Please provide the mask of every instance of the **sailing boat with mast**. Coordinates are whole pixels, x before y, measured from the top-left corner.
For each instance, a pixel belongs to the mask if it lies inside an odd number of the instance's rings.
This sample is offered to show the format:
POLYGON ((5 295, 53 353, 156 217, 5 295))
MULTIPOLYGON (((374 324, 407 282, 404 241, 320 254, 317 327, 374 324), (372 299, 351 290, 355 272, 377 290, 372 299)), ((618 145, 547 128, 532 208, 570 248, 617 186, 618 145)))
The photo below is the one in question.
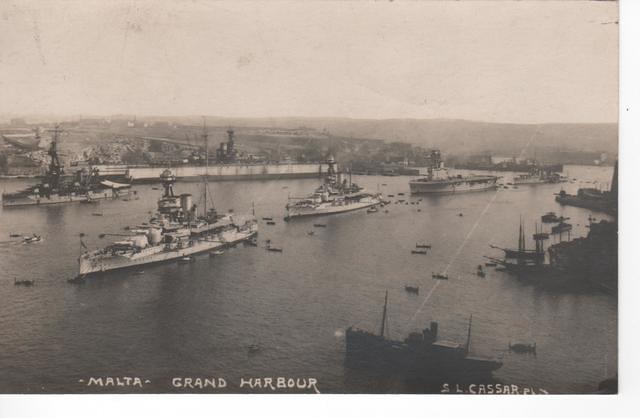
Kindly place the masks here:
MULTIPOLYGON (((203 214, 198 214, 198 207, 193 203, 191 194, 176 195, 173 188, 176 178, 169 168, 160 175, 164 190, 162 197, 158 201, 158 213, 146 223, 129 231, 136 232, 123 240, 97 250, 84 252, 79 258, 79 277, 84 277, 90 274, 166 261, 182 259, 199 253, 221 249, 251 239, 257 235, 258 229, 257 219, 252 215, 242 218, 230 213, 219 215, 214 207, 208 209, 205 201, 203 214)), ((205 124, 203 138, 206 144, 207 136, 205 124)), ((204 195, 207 196, 206 174, 204 195)))
POLYGON ((467 342, 463 345, 449 341, 438 339, 438 322, 432 321, 429 327, 420 332, 411 332, 404 341, 393 340, 385 336, 388 331, 388 292, 386 292, 381 325, 379 335, 352 327, 346 329, 346 359, 349 366, 381 371, 411 377, 427 379, 454 379, 458 381, 468 380, 478 382, 490 378, 493 372, 502 366, 502 362, 496 359, 470 355, 471 331, 471 316, 468 323, 467 342))
POLYGON ((539 241, 543 240, 548 238, 548 234, 544 239, 544 234, 537 231, 534 235, 534 239, 536 242, 536 250, 527 250, 526 248, 525 231, 521 217, 520 221, 518 243, 518 248, 516 249, 502 248, 494 245, 490 245, 491 248, 498 249, 504 251, 506 259, 527 260, 538 262, 543 262, 545 257, 544 250, 541 250, 539 241))
POLYGON ((536 246, 535 250, 527 250, 525 247, 525 234, 521 218, 520 223, 518 245, 518 249, 501 248, 490 244, 491 248, 499 249, 503 251, 505 255, 503 260, 492 257, 485 257, 497 264, 505 268, 509 272, 522 274, 529 273, 540 273, 544 271, 550 274, 549 265, 545 263, 545 254, 544 241, 549 240, 549 234, 543 231, 536 222, 533 238, 536 246))

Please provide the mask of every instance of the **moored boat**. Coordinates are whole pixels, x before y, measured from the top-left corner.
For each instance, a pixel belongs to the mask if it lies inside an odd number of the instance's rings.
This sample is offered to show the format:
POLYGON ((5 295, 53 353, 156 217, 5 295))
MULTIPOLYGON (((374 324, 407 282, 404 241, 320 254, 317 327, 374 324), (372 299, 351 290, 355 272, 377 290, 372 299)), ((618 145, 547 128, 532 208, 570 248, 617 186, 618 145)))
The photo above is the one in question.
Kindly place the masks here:
POLYGON ((301 198, 289 198, 289 202, 286 206, 286 212, 285 221, 298 217, 335 214, 374 207, 382 202, 380 193, 370 193, 363 190, 363 188, 352 182, 349 174, 349 180, 343 178, 342 173, 338 173, 335 168, 336 163, 332 156, 327 162, 328 166, 328 170, 324 182, 312 195, 301 198))
POLYGON ((465 344, 439 339, 437 322, 431 321, 430 327, 418 332, 411 332, 404 341, 393 340, 387 337, 387 310, 388 295, 386 293, 381 325, 379 334, 351 327, 346 330, 345 337, 347 367, 364 368, 409 378, 451 382, 470 381, 477 384, 492 378, 492 373, 503 365, 500 360, 471 354, 471 316, 468 323, 467 339, 465 344))
MULTIPOLYGON (((85 277, 90 274, 173 260, 184 262, 191 261, 193 255, 233 246, 240 242, 250 240, 256 236, 258 231, 258 224, 255 216, 239 217, 232 213, 221 215, 213 208, 207 209, 207 192, 206 175, 204 179, 204 214, 199 214, 190 194, 175 195, 173 188, 176 178, 169 168, 160 175, 164 192, 157 205, 157 215, 140 226, 139 230, 123 240, 115 242, 104 248, 92 251, 85 251, 79 258, 79 277, 85 277)), ((87 249, 81 240, 82 248, 87 249)), ((204 137, 206 141, 206 131, 204 137)))
POLYGON ((496 188, 497 176, 485 175, 449 176, 448 171, 445 167, 440 154, 440 150, 432 150, 430 157, 430 162, 428 168, 427 176, 412 180, 409 183, 411 194, 447 194, 465 192, 491 190, 496 188))

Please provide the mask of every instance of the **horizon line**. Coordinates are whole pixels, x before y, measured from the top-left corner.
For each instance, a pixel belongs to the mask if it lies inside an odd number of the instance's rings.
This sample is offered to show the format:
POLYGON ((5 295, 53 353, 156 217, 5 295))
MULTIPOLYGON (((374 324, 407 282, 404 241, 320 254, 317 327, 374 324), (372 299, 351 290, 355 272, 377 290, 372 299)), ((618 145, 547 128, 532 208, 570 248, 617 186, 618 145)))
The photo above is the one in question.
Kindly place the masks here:
POLYGON ((492 121, 460 118, 438 117, 427 117, 423 118, 415 117, 385 117, 381 118, 369 117, 333 116, 301 116, 297 115, 291 116, 233 116, 190 114, 149 114, 127 113, 113 113, 109 114, 93 113, 84 114, 80 113, 52 114, 35 113, 31 114, 27 113, 1 113, 0 118, 27 118, 31 117, 48 118, 104 118, 106 119, 115 117, 148 118, 200 118, 225 119, 241 119, 250 120, 273 119, 304 119, 321 120, 325 119, 363 121, 437 121, 466 122, 505 125, 561 125, 565 124, 576 125, 619 125, 620 119, 613 121, 579 122, 573 121, 551 122, 522 122, 492 121))

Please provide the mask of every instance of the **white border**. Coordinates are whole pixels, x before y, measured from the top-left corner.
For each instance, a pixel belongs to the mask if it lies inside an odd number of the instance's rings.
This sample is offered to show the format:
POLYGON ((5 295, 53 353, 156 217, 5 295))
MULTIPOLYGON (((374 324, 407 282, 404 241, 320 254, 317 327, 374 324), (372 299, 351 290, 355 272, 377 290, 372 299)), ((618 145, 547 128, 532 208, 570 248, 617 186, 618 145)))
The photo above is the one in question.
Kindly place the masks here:
POLYGON ((638 309, 640 292, 640 257, 632 239, 640 235, 640 169, 638 157, 640 151, 640 49, 637 45, 640 38, 640 0, 622 0, 620 6, 620 166, 620 277, 619 320, 620 328, 619 365, 620 395, 497 396, 375 395, 126 395, 54 395, 0 396, 0 417, 88 417, 92 418, 121 416, 152 417, 230 416, 319 417, 347 416, 354 417, 413 417, 418 416, 441 417, 555 417, 599 417, 637 416, 640 384, 640 322, 638 309))

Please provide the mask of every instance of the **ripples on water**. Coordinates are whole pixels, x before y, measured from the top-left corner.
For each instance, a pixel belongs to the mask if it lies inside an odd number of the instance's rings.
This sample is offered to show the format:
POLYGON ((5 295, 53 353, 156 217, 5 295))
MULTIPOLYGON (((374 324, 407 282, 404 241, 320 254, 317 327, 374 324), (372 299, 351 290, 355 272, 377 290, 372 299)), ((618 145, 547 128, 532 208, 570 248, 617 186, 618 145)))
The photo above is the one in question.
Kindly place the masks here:
MULTIPOLYGON (((613 296, 591 291, 559 292, 528 285, 489 268, 485 279, 475 276, 475 266, 484 262, 482 255, 502 255, 488 245, 516 246, 520 215, 525 221, 529 249, 535 222, 548 210, 571 217, 574 237, 586 235, 589 211, 555 204, 554 195, 562 185, 521 186, 517 189, 424 198, 419 205, 390 204, 388 213, 367 214, 363 211, 321 218, 328 228, 312 228, 319 218, 282 222, 287 195, 302 196, 316 187, 318 179, 221 182, 209 183, 218 209, 249 212, 254 201, 257 217, 273 216, 277 225, 260 224, 260 248, 239 246, 212 260, 205 253, 191 265, 165 264, 144 267, 144 274, 115 271, 74 286, 65 281, 76 275, 80 232, 90 249, 109 243, 98 235, 104 232, 123 232, 125 226, 147 221, 161 192, 147 185, 136 186, 140 200, 101 202, 97 205, 75 204, 44 208, 5 209, 0 214, 0 392, 80 392, 84 388, 76 381, 92 376, 141 376, 152 381, 148 391, 169 391, 171 376, 222 376, 236 392, 240 377, 280 376, 317 378, 322 392, 400 392, 428 390, 406 386, 405 382, 348 370, 344 364, 344 330, 351 325, 370 330, 378 329, 385 290, 389 291, 390 336, 402 340, 409 331, 425 328, 432 319, 438 321, 441 338, 464 343, 468 317, 474 315, 471 351, 478 355, 503 356, 504 366, 494 374, 503 382, 546 389, 550 392, 574 393, 595 391, 598 381, 615 374, 617 362, 617 299, 613 296), (505 348, 513 342, 537 342, 537 356, 509 354, 505 348), (10 232, 42 234, 43 243, 24 245, 7 242, 10 232), (425 304, 424 299, 434 284, 430 273, 446 270, 450 280, 440 283, 425 304), (417 241, 433 244, 428 256, 409 254, 417 241), (265 238, 284 248, 284 253, 270 253, 263 249, 265 238), (36 279, 34 288, 14 287, 13 278, 36 279), (420 285, 420 297, 403 291, 405 284, 420 285), (260 352, 248 354, 249 344, 259 344, 260 352)), ((362 177, 353 180, 384 195, 405 192, 408 200, 408 177, 362 177)), ((569 167, 566 174, 584 181, 610 182, 611 168, 569 167)), ((175 190, 200 195, 201 185, 196 183, 177 183, 175 190)), ((0 186, 8 191, 24 186, 25 181, 4 181, 0 186)), ((564 184, 570 193, 587 183, 564 184)))

